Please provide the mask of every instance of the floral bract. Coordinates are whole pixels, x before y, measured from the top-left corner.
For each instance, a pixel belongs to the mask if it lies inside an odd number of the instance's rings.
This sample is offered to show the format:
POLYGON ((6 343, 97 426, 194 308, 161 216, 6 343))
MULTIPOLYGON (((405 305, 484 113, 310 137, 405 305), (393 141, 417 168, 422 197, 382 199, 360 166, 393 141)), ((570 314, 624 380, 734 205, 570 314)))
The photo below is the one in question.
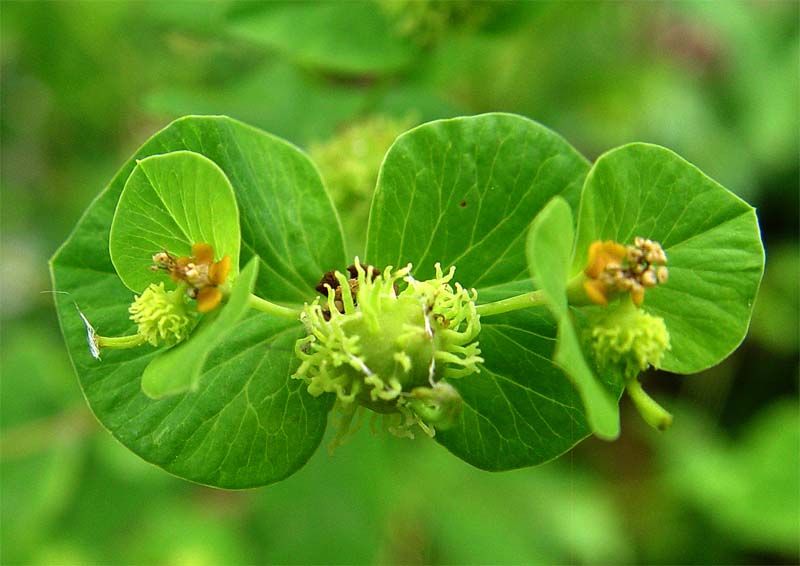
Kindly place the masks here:
POLYGON ((688 374, 713 366, 734 350, 745 334, 764 263, 755 210, 670 151, 646 144, 630 144, 609 152, 591 164, 556 133, 523 117, 498 113, 436 121, 402 133, 374 166, 341 170, 343 159, 331 154, 329 177, 377 179, 368 220, 357 221, 356 205, 347 201, 338 212, 313 162, 293 145, 225 117, 189 117, 177 121, 141 147, 96 202, 51 262, 62 324, 85 394, 102 423, 137 454, 177 475, 211 486, 239 489, 274 483, 296 472, 316 450, 329 424, 340 420, 335 445, 371 411, 372 421, 398 436, 429 435, 455 455, 481 469, 497 471, 541 464, 561 455, 590 433, 609 440, 620 434, 619 397, 625 389, 645 420, 661 431, 670 425, 671 415, 643 391, 637 375, 651 366, 688 374), (342 220, 351 221, 351 244, 381 269, 357 262, 341 272, 327 271, 348 264, 342 220), (412 259, 421 271, 439 262, 458 263, 462 288, 439 264, 426 281, 403 265, 412 259), (133 326, 131 335, 100 336, 89 322, 121 331, 133 326), (668 285, 647 293, 667 281, 666 248, 674 265, 668 285), (115 350, 107 364, 90 362, 106 350, 115 350), (98 237, 98 228, 109 228, 109 241, 98 237))

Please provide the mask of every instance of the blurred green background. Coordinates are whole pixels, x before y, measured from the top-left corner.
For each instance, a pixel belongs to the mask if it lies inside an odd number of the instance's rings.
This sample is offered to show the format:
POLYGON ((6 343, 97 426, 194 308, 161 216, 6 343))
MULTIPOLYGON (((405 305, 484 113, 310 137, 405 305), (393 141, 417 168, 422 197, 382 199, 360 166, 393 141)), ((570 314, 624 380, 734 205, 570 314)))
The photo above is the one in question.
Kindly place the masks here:
POLYGON ((345 3, 165 2, 3 2, 0 7, 2 225, 0 354, 1 358, 0 561, 4 564, 60 564, 451 563, 579 564, 608 563, 796 563, 800 558, 800 430, 798 398, 798 135, 800 123, 798 3, 773 1, 495 3, 389 0, 345 3), (60 336, 49 290, 47 259, 68 235, 84 208, 144 140, 175 117, 193 113, 230 115, 286 138, 313 153, 342 211, 351 253, 360 252, 374 178, 383 153, 399 131, 430 119, 497 110, 521 113, 556 130, 590 158, 628 141, 647 141, 670 147, 758 208, 768 256, 767 270, 748 341, 722 365, 698 376, 649 375, 644 385, 677 416, 672 431, 660 434, 648 429, 623 399, 623 436, 613 444, 590 439, 559 460, 537 468, 492 475, 473 469, 430 441, 374 437, 366 429, 330 458, 322 448, 298 474, 277 485, 246 492, 222 492, 181 481, 139 460, 101 429, 84 402, 60 336))

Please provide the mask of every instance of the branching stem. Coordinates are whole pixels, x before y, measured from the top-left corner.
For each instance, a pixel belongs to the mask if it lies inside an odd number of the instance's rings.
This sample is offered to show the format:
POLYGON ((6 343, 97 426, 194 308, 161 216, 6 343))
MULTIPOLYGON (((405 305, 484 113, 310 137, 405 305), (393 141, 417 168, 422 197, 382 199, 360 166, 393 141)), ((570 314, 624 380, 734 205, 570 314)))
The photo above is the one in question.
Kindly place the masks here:
POLYGON ((494 315, 527 308, 544 305, 545 301, 544 295, 541 289, 527 293, 514 296, 497 301, 476 306, 477 313, 482 317, 490 316, 494 315))
POLYGON ((251 294, 249 297, 249 306, 252 308, 271 315, 293 320, 298 320, 301 310, 278 305, 255 295, 251 294))
POLYGON ((131 335, 115 337, 108 337, 97 335, 95 337, 95 341, 100 349, 126 349, 140 346, 146 342, 146 338, 140 334, 134 334, 136 335, 131 335))
POLYGON ((643 419, 649 424, 658 430, 663 431, 669 428, 674 417, 645 392, 637 379, 632 379, 626 382, 626 389, 630 397, 643 419))

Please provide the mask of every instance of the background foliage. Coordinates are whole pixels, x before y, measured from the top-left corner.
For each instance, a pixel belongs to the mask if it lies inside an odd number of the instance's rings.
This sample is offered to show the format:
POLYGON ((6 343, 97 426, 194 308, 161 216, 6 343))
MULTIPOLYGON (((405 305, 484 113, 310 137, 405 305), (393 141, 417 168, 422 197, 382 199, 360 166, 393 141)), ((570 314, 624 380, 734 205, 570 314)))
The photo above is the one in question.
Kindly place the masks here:
POLYGON ((0 22, 2 174, 2 301, 0 337, 2 472, 0 562, 38 564, 103 562, 193 564, 257 562, 536 563, 656 562, 791 563, 798 561, 798 127, 798 6, 792 2, 572 3, 398 2, 322 3, 2 3, 0 22), (676 414, 673 430, 660 435, 648 429, 624 401, 621 439, 612 445, 589 439, 566 457, 541 467, 494 475, 475 470, 426 440, 411 442, 362 433, 330 458, 322 452, 289 481, 252 492, 221 492, 180 481, 140 461, 99 428, 83 400, 57 328, 45 263, 96 193, 145 139, 176 116, 193 113, 229 114, 313 151, 339 205, 353 211, 345 226, 351 251, 358 251, 375 170, 394 132, 429 119, 494 110, 522 113, 554 129, 592 159, 611 147, 635 140, 668 146, 757 207, 768 253, 767 271, 748 340, 725 364, 694 377, 653 374, 644 383, 676 414), (352 158, 324 158, 327 147, 352 158))

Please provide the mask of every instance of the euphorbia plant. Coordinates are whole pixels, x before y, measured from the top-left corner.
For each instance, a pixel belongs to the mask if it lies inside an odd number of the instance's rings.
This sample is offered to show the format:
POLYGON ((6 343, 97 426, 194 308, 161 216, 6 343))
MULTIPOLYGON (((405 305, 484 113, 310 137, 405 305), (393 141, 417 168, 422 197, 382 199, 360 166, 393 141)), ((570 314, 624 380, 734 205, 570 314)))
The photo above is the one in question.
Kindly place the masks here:
POLYGON ((146 143, 97 198, 51 263, 58 308, 64 335, 84 393, 97 418, 124 444, 145 459, 189 480, 225 488, 254 487, 283 479, 303 465, 319 445, 332 409, 340 430, 333 443, 368 412, 379 418, 389 432, 403 436, 429 434, 454 454, 481 469, 502 470, 539 464, 562 454, 591 433, 611 440, 619 434, 618 400, 625 388, 645 419, 657 428, 667 428, 672 417, 642 390, 638 374, 650 366, 690 374, 719 363, 743 340, 763 269, 763 250, 754 209, 672 152, 648 144, 632 144, 607 152, 592 165, 557 134, 519 115, 489 114, 427 123, 398 137, 383 161, 370 212, 366 249, 356 257, 345 257, 339 217, 312 162, 295 146, 225 117, 187 117, 174 122, 146 143))

